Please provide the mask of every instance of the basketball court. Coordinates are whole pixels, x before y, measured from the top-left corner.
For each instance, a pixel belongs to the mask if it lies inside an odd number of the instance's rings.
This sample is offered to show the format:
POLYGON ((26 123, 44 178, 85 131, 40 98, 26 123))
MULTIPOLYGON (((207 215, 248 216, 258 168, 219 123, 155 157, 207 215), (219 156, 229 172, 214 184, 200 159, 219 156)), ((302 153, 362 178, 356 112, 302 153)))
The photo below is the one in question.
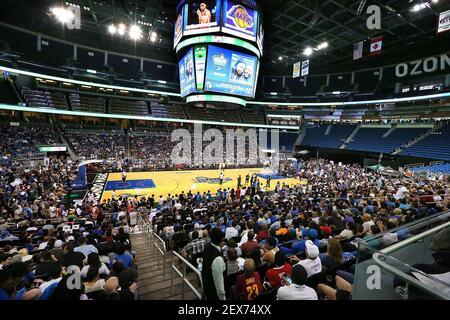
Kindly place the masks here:
POLYGON ((238 176, 241 175, 241 183, 244 184, 246 175, 256 174, 263 185, 265 186, 268 177, 271 176, 271 187, 266 189, 273 190, 278 182, 291 186, 307 183, 304 181, 275 174, 266 169, 261 168, 247 169, 225 169, 224 173, 225 177, 222 185, 219 184, 219 170, 172 171, 150 172, 129 172, 125 183, 122 182, 121 173, 109 173, 107 181, 100 201, 111 199, 114 189, 117 196, 130 196, 147 197, 153 195, 158 198, 161 194, 164 198, 169 194, 173 195, 180 194, 183 190, 186 194, 190 189, 194 193, 199 192, 201 193, 210 191, 214 196, 219 188, 236 188, 238 176))

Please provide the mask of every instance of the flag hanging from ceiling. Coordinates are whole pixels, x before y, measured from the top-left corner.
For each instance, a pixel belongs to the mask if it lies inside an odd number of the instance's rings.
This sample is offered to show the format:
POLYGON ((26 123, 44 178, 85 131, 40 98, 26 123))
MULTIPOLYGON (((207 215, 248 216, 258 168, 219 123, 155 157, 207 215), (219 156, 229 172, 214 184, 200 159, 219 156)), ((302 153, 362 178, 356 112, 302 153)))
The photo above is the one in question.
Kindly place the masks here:
POLYGON ((363 41, 361 41, 355 44, 354 43, 353 52, 353 60, 357 60, 362 58, 363 54, 363 41))
POLYGON ((309 67, 310 61, 308 60, 306 60, 302 62, 301 69, 301 75, 302 77, 308 75, 309 73, 309 67))
POLYGON ((300 77, 301 63, 302 62, 298 62, 294 64, 293 69, 293 78, 295 78, 300 77))
POLYGON ((371 39, 370 54, 372 55, 376 55, 381 54, 383 46, 383 36, 382 36, 375 38, 371 39))

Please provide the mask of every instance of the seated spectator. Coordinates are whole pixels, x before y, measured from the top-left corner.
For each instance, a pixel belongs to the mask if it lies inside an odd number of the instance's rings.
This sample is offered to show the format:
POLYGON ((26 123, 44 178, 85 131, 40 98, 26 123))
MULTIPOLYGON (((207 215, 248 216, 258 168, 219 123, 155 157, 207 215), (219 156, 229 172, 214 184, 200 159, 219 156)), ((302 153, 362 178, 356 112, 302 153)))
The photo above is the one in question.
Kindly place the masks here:
POLYGON ((175 232, 171 238, 170 242, 171 244, 170 246, 174 252, 181 252, 181 248, 182 249, 188 244, 189 240, 189 236, 181 226, 176 226, 175 228, 175 232))
POLYGON ((58 260, 63 267, 67 268, 72 265, 76 266, 80 269, 84 268, 83 267, 83 262, 85 258, 84 254, 80 252, 75 252, 74 249, 74 245, 71 243, 67 243, 64 248, 64 255, 58 260))
POLYGON ((49 296, 48 300, 61 301, 69 301, 88 300, 87 296, 84 294, 85 290, 84 284, 82 282, 79 288, 75 287, 76 288, 69 288, 70 279, 71 275, 68 274, 64 276, 53 291, 51 295, 49 296))
POLYGON ((339 235, 335 236, 336 239, 350 239, 357 235, 357 228, 355 223, 350 221, 346 223, 345 228, 339 235))
POLYGON ((195 230, 192 234, 192 241, 187 244, 184 249, 185 255, 188 259, 188 260, 192 262, 193 262, 195 266, 197 264, 196 259, 200 257, 203 253, 205 245, 205 241, 206 242, 204 238, 199 238, 199 232, 195 230))
POLYGON ((317 294, 315 290, 305 285, 308 276, 307 272, 303 266, 298 264, 294 266, 293 265, 291 274, 292 284, 288 286, 283 286, 278 289, 277 296, 277 300, 318 300, 317 294))
POLYGON ((85 278, 90 267, 95 268, 95 267, 99 269, 99 275, 104 277, 109 276, 110 272, 106 265, 100 261, 99 255, 95 253, 90 253, 87 258, 86 263, 86 264, 81 271, 81 277, 85 278))
POLYGON ((253 259, 247 259, 244 264, 244 274, 239 275, 236 281, 236 292, 238 300, 253 300, 262 293, 263 289, 261 282, 259 273, 255 271, 256 267, 253 259))
POLYGON ((317 286, 317 290, 319 294, 324 296, 326 300, 351 300, 352 289, 352 285, 340 276, 336 275, 335 278, 336 288, 333 288, 330 286, 322 283, 317 286))
POLYGON ((44 277, 44 278, 48 277, 53 274, 58 273, 61 268, 61 263, 56 261, 54 257, 52 256, 50 251, 46 251, 41 253, 40 258, 39 257, 40 262, 36 265, 35 274, 36 277, 44 277))
POLYGON ((299 260, 296 256, 292 256, 291 259, 299 262, 296 264, 299 264, 303 266, 307 272, 307 276, 309 277, 313 275, 322 271, 322 266, 321 261, 319 255, 320 254, 319 249, 311 240, 307 240, 305 243, 306 248, 305 253, 307 258, 303 260, 299 260))
POLYGON ((275 255, 278 251, 279 253, 279 248, 277 246, 276 238, 270 237, 266 239, 266 243, 263 258, 262 257, 263 262, 267 262, 269 264, 273 264, 275 261, 275 255))
POLYGON ((363 216, 363 225, 362 223, 364 233, 366 233, 366 235, 369 231, 371 226, 375 225, 375 223, 372 219, 372 216, 370 214, 366 213, 363 216))
POLYGON ((119 243, 116 247, 116 249, 115 251, 117 254, 114 258, 113 260, 117 262, 118 261, 122 263, 125 268, 125 269, 132 268, 134 265, 133 257, 125 252, 126 250, 125 246, 123 244, 119 243))
POLYGON ((259 243, 260 242, 265 239, 269 237, 268 226, 269 225, 265 223, 261 225, 261 229, 258 233, 256 237, 256 239, 259 243))
POLYGON ((74 248, 74 252, 79 252, 83 253, 86 258, 90 253, 92 253, 93 252, 98 254, 98 250, 94 245, 86 243, 86 238, 82 236, 80 236, 80 237, 78 240, 78 246, 74 248))
POLYGON ((56 258, 56 260, 60 260, 60 259, 64 254, 64 252, 63 247, 62 249, 64 243, 60 240, 56 240, 54 243, 53 248, 50 252, 52 253, 50 254, 56 258))
MULTIPOLYGON (((120 293, 120 300, 137 300, 138 296, 138 290, 139 286, 137 282, 137 275, 135 271, 130 268, 130 269, 125 270, 120 273, 118 279, 119 279, 120 293)), ((108 282, 110 281, 108 278, 108 282)))
POLYGON ((22 262, 17 262, 4 267, 0 272, 0 301, 5 300, 33 300, 38 298, 41 294, 39 289, 31 289, 27 290, 25 287, 19 286, 24 276, 28 273, 28 269, 26 264, 22 262))
POLYGON ((268 270, 266 274, 266 278, 269 283, 271 288, 278 288, 284 285, 290 285, 286 281, 285 277, 291 277, 292 266, 286 261, 285 255, 282 251, 278 251, 275 255, 275 267, 268 270))
POLYGON ((337 266, 342 264, 343 262, 343 252, 342 247, 339 241, 335 239, 332 238, 328 240, 327 245, 327 252, 319 256, 321 261, 322 267, 326 269, 330 269, 337 266))
POLYGON ((243 256, 247 257, 249 254, 253 249, 258 247, 258 242, 254 239, 255 235, 254 231, 253 230, 249 230, 247 234, 247 241, 241 244, 240 247, 240 248, 242 251, 243 256))
POLYGON ((232 225, 226 228, 225 235, 225 239, 228 240, 233 239, 231 238, 237 237, 239 236, 239 232, 236 228, 237 224, 237 220, 233 220, 232 223, 232 225))
POLYGON ((237 258, 238 258, 236 249, 232 248, 229 248, 227 252, 227 259, 228 257, 227 266, 227 275, 233 274, 239 272, 241 269, 237 260, 237 258))
POLYGON ((12 259, 11 255, 7 254, 3 252, 0 252, 0 270, 8 266, 12 263, 12 259))
POLYGON ((105 280, 99 278, 99 270, 97 267, 93 266, 94 267, 89 267, 84 281, 85 293, 88 294, 92 292, 103 290, 105 284, 105 280))

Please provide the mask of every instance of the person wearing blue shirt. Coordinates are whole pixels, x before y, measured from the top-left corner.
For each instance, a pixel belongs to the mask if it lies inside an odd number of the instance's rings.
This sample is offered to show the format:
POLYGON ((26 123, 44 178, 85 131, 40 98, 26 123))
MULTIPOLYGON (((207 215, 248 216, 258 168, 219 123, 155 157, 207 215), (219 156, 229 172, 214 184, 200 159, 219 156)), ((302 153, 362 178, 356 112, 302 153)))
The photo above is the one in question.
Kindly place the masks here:
POLYGON ((125 248, 123 244, 119 244, 116 250, 117 256, 114 257, 114 260, 117 261, 121 262, 125 268, 126 269, 130 268, 134 266, 134 262, 131 256, 125 253, 125 248))

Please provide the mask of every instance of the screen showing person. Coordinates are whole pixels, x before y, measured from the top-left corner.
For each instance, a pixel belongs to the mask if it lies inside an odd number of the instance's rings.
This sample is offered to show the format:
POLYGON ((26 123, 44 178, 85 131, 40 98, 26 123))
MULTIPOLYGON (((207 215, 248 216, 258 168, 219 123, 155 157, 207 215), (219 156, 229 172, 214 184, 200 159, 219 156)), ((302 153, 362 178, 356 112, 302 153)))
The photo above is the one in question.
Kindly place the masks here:
POLYGON ((207 24, 211 23, 212 15, 211 16, 211 11, 208 9, 206 4, 201 2, 200 7, 197 11, 197 13, 199 21, 198 23, 201 24, 207 24))
POLYGON ((245 81, 244 74, 246 66, 244 62, 242 60, 238 60, 234 66, 232 74, 232 80, 239 81, 245 81))
POLYGON ((188 18, 188 22, 187 29, 209 28, 210 27, 217 26, 216 17, 216 0, 212 0, 208 1, 204 0, 206 1, 196 2, 190 4, 190 13, 188 18))
POLYGON ((193 76, 193 62, 190 56, 188 56, 186 60, 186 65, 185 69, 186 75, 186 79, 187 81, 191 79, 193 76))
POLYGON ((251 83, 253 74, 253 66, 249 64, 248 63, 245 67, 244 72, 244 78, 245 82, 251 83))
POLYGON ((254 68, 255 61, 251 59, 237 55, 238 54, 233 54, 231 67, 232 65, 231 75, 230 80, 234 82, 238 82, 247 84, 252 86, 253 82, 254 68))

